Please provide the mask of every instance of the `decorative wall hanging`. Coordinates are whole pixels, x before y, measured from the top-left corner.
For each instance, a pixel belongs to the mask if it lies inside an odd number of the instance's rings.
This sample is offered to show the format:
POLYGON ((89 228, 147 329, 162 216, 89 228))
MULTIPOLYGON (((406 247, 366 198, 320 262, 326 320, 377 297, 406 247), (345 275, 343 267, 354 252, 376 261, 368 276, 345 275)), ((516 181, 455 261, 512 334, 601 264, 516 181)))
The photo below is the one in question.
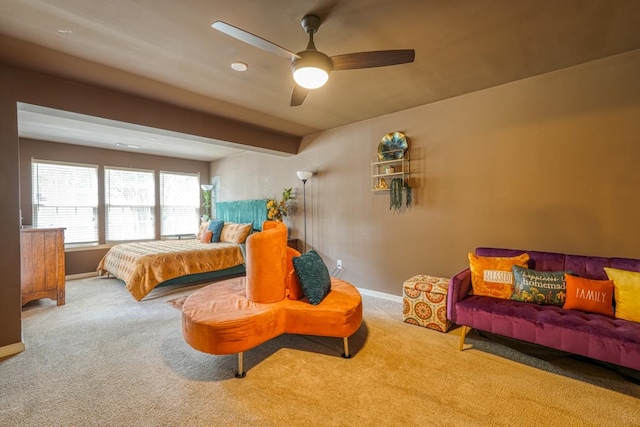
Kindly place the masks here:
POLYGON ((406 196, 404 199, 405 201, 405 207, 410 208, 412 204, 412 189, 406 180, 399 178, 393 178, 389 187, 390 197, 390 210, 400 211, 402 209, 403 195, 403 189, 406 196))
POLYGON ((403 207, 408 208, 412 206, 412 189, 409 183, 409 154, 408 150, 409 146, 407 137, 403 132, 395 131, 384 135, 378 145, 377 152, 372 156, 371 169, 371 188, 373 192, 389 191, 390 199, 390 210, 400 211, 403 207))
POLYGON ((397 131, 386 134, 381 140, 378 146, 378 156, 379 160, 392 160, 404 158, 406 150, 408 149, 408 142, 405 134, 397 131))

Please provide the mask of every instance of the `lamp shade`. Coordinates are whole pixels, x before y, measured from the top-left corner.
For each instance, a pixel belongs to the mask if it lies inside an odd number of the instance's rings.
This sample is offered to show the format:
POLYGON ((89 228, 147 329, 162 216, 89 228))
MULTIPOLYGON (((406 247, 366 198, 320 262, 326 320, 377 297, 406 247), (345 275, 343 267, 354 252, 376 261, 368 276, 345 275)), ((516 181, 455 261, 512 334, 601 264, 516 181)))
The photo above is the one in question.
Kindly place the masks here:
POLYGON ((313 172, 307 171, 297 171, 297 175, 299 179, 305 181, 309 179, 313 176, 313 172))
POLYGON ((308 89, 315 89, 324 85, 328 80, 329 74, 333 68, 333 64, 330 58, 326 55, 315 50, 306 50, 297 54, 301 57, 292 63, 293 78, 298 85, 308 89))
POLYGON ((213 185, 207 184, 202 184, 201 187, 202 190, 205 191, 209 191, 213 189, 213 185))
POLYGON ((293 74, 294 79, 298 85, 303 87, 307 89, 315 89, 323 86, 328 80, 328 73, 320 68, 312 67, 303 67, 295 70, 293 74))

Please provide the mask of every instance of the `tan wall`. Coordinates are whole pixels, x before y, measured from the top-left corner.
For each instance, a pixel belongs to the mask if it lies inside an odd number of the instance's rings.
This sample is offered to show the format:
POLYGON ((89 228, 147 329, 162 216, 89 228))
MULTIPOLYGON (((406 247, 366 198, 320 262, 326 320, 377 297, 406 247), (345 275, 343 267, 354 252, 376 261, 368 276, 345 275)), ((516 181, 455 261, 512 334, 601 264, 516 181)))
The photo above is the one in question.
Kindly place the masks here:
POLYGON ((108 251, 109 247, 99 247, 80 250, 65 250, 65 273, 67 277, 79 275, 96 274, 96 269, 100 261, 108 251))
MULTIPOLYGON (((212 174, 221 176, 221 197, 228 199, 258 197, 275 193, 285 186, 301 186, 294 173, 301 168, 318 172, 307 184, 308 238, 333 271, 337 258, 344 262, 342 278, 364 288, 400 295, 403 281, 416 273, 448 277, 467 266, 467 252, 482 246, 544 250, 580 254, 640 258, 640 167, 640 50, 606 59, 343 127, 305 138, 299 156, 283 159, 257 154, 246 154, 212 164, 212 174), (410 150, 414 207, 401 214, 390 212, 388 194, 373 194, 370 189, 370 159, 384 133, 400 130, 410 137, 410 150)), ((294 227, 294 234, 301 235, 301 217, 287 219, 294 227)))
POLYGON ((15 94, 12 84, 15 72, 10 68, 0 65, 0 214, 0 235, 2 235, 2 249, 0 259, 0 326, 0 352, 5 353, 1 348, 7 346, 14 346, 21 343, 20 253, 19 248, 20 244, 19 225, 18 158, 17 116, 15 94))

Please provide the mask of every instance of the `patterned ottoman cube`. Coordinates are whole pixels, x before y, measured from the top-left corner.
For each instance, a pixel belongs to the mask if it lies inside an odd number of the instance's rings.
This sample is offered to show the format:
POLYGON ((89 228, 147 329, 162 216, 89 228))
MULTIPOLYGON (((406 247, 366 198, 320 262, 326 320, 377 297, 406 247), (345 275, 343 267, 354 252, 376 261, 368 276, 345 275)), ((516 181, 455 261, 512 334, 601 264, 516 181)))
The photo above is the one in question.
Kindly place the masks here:
POLYGON ((435 277, 424 275, 417 275, 404 282, 403 289, 403 318, 406 323, 418 325, 446 333, 453 323, 446 318, 446 307, 449 279, 435 277))

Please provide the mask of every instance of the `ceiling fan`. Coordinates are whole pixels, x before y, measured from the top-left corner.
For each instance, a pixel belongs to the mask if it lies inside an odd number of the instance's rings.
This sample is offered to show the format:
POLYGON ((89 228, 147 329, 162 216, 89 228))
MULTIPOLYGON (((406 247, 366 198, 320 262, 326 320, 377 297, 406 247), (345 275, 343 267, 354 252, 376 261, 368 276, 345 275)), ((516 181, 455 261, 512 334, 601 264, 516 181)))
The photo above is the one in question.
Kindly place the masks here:
POLYGON ((318 88, 324 85, 327 81, 331 71, 359 69, 395 65, 413 62, 415 57, 415 51, 411 49, 373 51, 361 52, 339 55, 330 57, 316 49, 313 38, 321 23, 321 19, 315 15, 305 15, 301 21, 301 25, 309 36, 309 41, 305 50, 297 53, 292 52, 267 40, 222 21, 212 22, 211 27, 241 41, 260 49, 283 57, 291 61, 291 67, 295 83, 291 99, 291 106, 300 106, 308 94, 309 90, 318 88))

